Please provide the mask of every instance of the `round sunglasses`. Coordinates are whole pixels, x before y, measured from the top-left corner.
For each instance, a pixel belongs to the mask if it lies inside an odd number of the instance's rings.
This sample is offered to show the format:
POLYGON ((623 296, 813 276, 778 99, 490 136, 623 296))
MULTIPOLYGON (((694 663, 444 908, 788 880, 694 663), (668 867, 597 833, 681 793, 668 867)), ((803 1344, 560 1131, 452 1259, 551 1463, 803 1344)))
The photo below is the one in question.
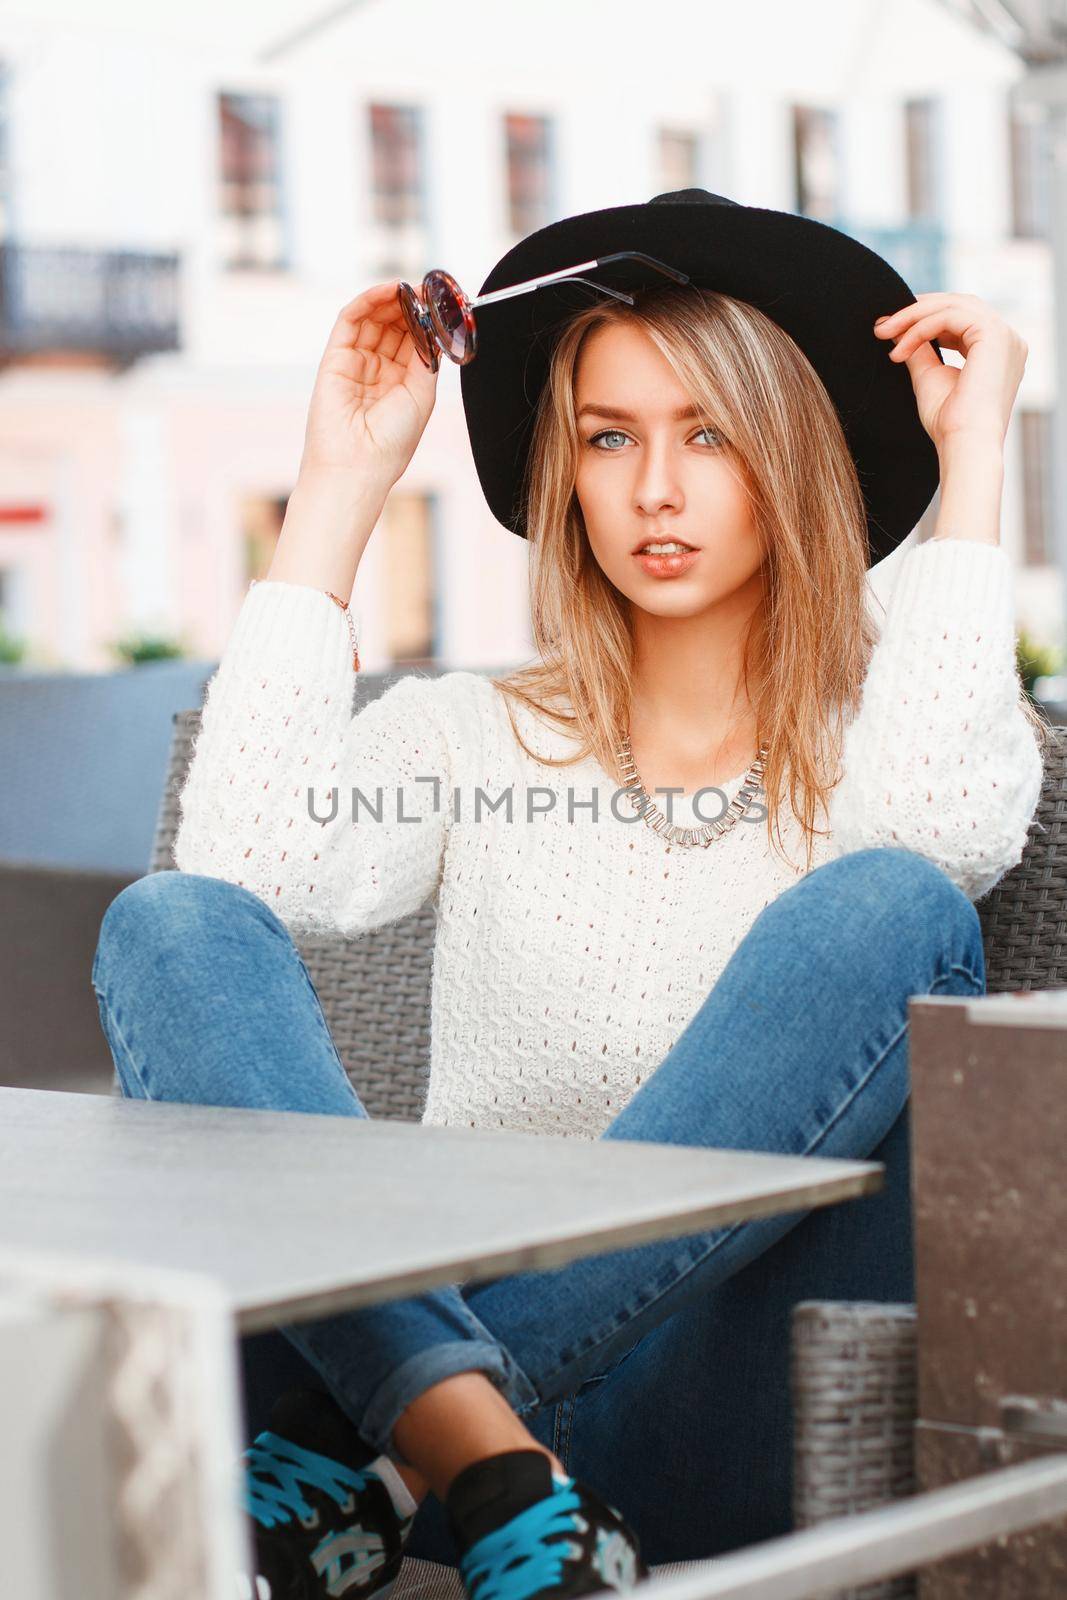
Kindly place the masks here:
POLYGON ((579 282, 632 306, 635 296, 605 285, 594 282, 578 274, 624 259, 638 261, 680 284, 689 284, 688 275, 638 251, 621 251, 470 299, 451 275, 442 269, 433 269, 424 276, 418 291, 404 280, 398 281, 397 296, 409 331, 421 359, 435 374, 439 368, 441 351, 456 364, 465 365, 475 358, 477 339, 474 311, 482 306, 534 290, 546 284, 567 281, 579 282))

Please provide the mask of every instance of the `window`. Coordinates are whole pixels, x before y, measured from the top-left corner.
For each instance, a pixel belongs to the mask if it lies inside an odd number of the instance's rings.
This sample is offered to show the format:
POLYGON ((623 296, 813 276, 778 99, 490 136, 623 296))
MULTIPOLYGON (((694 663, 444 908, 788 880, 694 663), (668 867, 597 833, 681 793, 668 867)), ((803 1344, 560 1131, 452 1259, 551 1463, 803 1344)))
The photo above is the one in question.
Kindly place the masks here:
POLYGON ((516 235, 523 236, 551 222, 554 205, 552 131, 549 119, 536 115, 505 114, 508 227, 516 235))
POLYGON ((1050 216, 1049 177, 1051 162, 1049 132, 1043 109, 1036 106, 1017 105, 1009 108, 1010 169, 1011 175, 1012 231, 1015 237, 1048 239, 1051 233, 1050 216))
POLYGON ((700 146, 699 136, 693 131, 665 128, 660 128, 658 135, 658 183, 660 192, 668 192, 700 186, 699 166, 700 146))
POLYGON ((287 507, 287 496, 246 496, 240 508, 244 563, 243 588, 247 588, 252 579, 264 579, 272 561, 287 507))
POLYGON ((9 143, 10 127, 10 100, 11 70, 7 64, 0 60, 0 239, 7 239, 12 233, 12 193, 11 160, 9 143))
POLYGON ((832 222, 840 211, 840 171, 837 116, 834 111, 797 105, 793 107, 794 174, 797 212, 817 220, 832 222))
POLYGON ((386 648, 393 663, 434 662, 440 654, 435 535, 436 501, 431 494, 392 491, 382 513, 386 525, 381 536, 388 553, 383 565, 385 592, 386 648))
POLYGON ((16 562, 0 569, 0 637, 5 636, 18 644, 26 642, 29 624, 27 612, 28 582, 28 566, 16 562))
POLYGON ((280 104, 273 96, 223 93, 219 96, 220 202, 223 264, 230 269, 278 269, 286 266, 283 226, 279 142, 280 104))
POLYGON ((424 165, 425 132, 423 110, 417 106, 375 103, 368 106, 370 146, 371 194, 370 245, 367 269, 376 278, 402 277, 418 282, 427 268, 428 242, 427 195, 424 165))
POLYGON ((721 91, 714 92, 701 137, 701 157, 702 177, 697 179, 698 185, 720 193, 729 193, 733 186, 731 178, 732 164, 731 155, 730 102, 727 93, 721 91))
POLYGON ((1023 485, 1024 537, 1023 561, 1028 565, 1047 565, 1052 563, 1052 554, 1051 435, 1052 415, 1048 410, 1019 410, 1021 435, 1023 485))
POLYGON ((908 216, 914 220, 936 220, 940 210, 940 105, 932 98, 907 100, 904 105, 906 196, 908 216))
POLYGON ((376 223, 389 228, 399 228, 424 222, 424 198, 421 108, 413 106, 372 104, 369 109, 370 118, 373 216, 376 223))

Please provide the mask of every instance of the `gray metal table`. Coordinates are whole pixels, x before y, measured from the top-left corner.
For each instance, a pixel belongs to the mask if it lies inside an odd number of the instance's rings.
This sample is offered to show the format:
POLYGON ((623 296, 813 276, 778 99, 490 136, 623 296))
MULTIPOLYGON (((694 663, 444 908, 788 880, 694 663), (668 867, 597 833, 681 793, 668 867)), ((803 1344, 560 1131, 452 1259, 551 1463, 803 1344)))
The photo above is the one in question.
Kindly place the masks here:
POLYGON ((616 1247, 700 1231, 734 1221, 826 1205, 881 1189, 885 1169, 878 1163, 567 1138, 308 1114, 209 1107, 25 1089, 0 1089, 0 1247, 38 1253, 76 1249, 128 1265, 202 1272, 223 1285, 242 1333, 411 1294, 449 1282, 485 1279, 515 1270, 550 1267, 616 1247))
MULTIPOLYGON (((110 1261, 130 1282, 187 1278, 218 1289, 229 1329, 251 1330, 513 1270, 554 1266, 584 1255, 770 1214, 800 1211, 877 1191, 884 1178, 879 1163, 509 1134, 333 1117, 168 1104, 44 1091, 0 1089, 0 1272, 29 1278, 52 1255, 64 1285, 110 1261)), ((1067 1511, 1067 1454, 1059 1454, 786 1536, 676 1574, 653 1577, 642 1591, 667 1600, 799 1600, 890 1576, 1067 1511)), ((206 1470, 220 1473, 235 1394, 232 1376, 203 1408, 203 1429, 216 1428, 216 1447, 200 1453, 206 1470)), ((209 1528, 213 1583, 202 1590, 222 1600, 232 1587, 237 1530, 209 1528)), ((142 1392, 121 1381, 132 1428, 157 1400, 164 1369, 156 1365, 142 1392)), ((188 1469, 163 1487, 189 1497, 191 1528, 201 1488, 188 1469)), ((38 1357, 47 1364, 25 1388, 31 1396, 59 1363, 42 1342, 38 1357)), ((75 1594, 115 1593, 114 1587, 86 1588, 85 1547, 80 1545, 75 1594)), ((172 1566, 200 1554, 186 1537, 172 1556, 172 1566)), ((147 1349, 158 1361, 163 1335, 149 1323, 147 1349)), ((158 1555, 158 1527, 141 1517, 152 1536, 143 1546, 158 1555)), ((102 1387, 82 1381, 79 1392, 92 1398, 102 1387)), ((127 1311, 135 1334, 138 1309, 131 1301, 127 1311)), ((42 1341, 55 1330, 44 1320, 37 1335, 42 1341)), ((222 1504, 221 1479, 209 1503, 222 1504)))
POLYGON ((6 1545, 27 1600, 125 1594, 109 1563, 121 1547, 126 1568, 165 1572, 171 1591, 230 1599, 235 1568, 247 1565, 246 1530, 222 1511, 227 1493, 215 1478, 238 1451, 235 1334, 520 1269, 556 1266, 583 1255, 775 1213, 806 1210, 880 1189, 882 1165, 451 1128, 343 1117, 188 1105, 27 1089, 0 1089, 0 1357, 0 1400, 14 1450, 21 1481, 37 1488, 37 1511, 27 1505, 6 1545), (63 1437, 120 1436, 127 1467, 92 1525, 110 1530, 108 1505, 120 1508, 116 1538, 70 1541, 79 1556, 66 1588, 50 1583, 33 1529, 48 1522, 48 1505, 78 1503, 86 1479, 99 1487, 97 1468, 68 1472, 69 1493, 59 1491, 49 1450, 53 1429, 27 1401, 47 1387, 46 1415, 69 1414, 63 1437), (20 1287, 32 1298, 4 1337, 2 1291, 20 1287), (78 1334, 104 1350, 91 1371, 63 1354, 78 1334), (164 1549, 159 1527, 184 1530, 164 1549), (166 1517, 151 1514, 163 1491, 166 1517))

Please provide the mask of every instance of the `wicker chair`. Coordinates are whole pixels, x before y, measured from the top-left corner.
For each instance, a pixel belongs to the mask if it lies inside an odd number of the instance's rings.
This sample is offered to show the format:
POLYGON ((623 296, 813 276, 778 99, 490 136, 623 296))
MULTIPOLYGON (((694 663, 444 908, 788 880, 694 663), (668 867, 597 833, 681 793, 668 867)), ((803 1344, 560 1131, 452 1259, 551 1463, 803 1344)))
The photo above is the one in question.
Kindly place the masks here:
MULTIPOLYGON (((912 1436, 917 1414, 917 1347, 915 1306, 851 1302, 808 1301, 793 1308, 791 1377, 794 1399, 794 1519, 797 1529, 863 1511, 916 1492, 912 1436)), ((336 936, 302 939, 300 946, 346 1069, 371 1116, 417 1121, 421 1117, 429 1071, 431 970, 435 915, 432 901, 401 921, 351 940, 336 936)), ((1021 862, 977 906, 983 931, 989 993, 1067 985, 1067 738, 1057 729, 1046 760, 1043 790, 1021 862)), ((175 713, 171 757, 158 817, 149 871, 173 870, 171 850, 178 820, 177 800, 201 717, 198 709, 175 713)), ((455 1569, 408 1559, 393 1600, 463 1600, 455 1569)), ((840 1592, 841 1600, 892 1600, 917 1594, 915 1577, 908 1575, 840 1592)), ((360 703, 380 693, 393 678, 361 673, 360 703)), ((694 1563, 680 1563, 657 1572, 683 1571, 694 1563)))

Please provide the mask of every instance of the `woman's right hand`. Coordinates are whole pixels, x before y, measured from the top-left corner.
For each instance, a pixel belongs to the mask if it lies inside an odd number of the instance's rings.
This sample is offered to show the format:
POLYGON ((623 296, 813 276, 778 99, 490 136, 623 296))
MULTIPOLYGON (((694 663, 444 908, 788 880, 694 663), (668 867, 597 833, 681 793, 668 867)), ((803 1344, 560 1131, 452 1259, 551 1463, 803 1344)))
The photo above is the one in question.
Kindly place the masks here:
POLYGON ((307 420, 300 474, 352 475, 364 482, 374 479, 386 491, 401 477, 413 455, 435 403, 437 378, 417 352, 397 298, 397 279, 367 288, 340 310, 318 368, 307 420))

